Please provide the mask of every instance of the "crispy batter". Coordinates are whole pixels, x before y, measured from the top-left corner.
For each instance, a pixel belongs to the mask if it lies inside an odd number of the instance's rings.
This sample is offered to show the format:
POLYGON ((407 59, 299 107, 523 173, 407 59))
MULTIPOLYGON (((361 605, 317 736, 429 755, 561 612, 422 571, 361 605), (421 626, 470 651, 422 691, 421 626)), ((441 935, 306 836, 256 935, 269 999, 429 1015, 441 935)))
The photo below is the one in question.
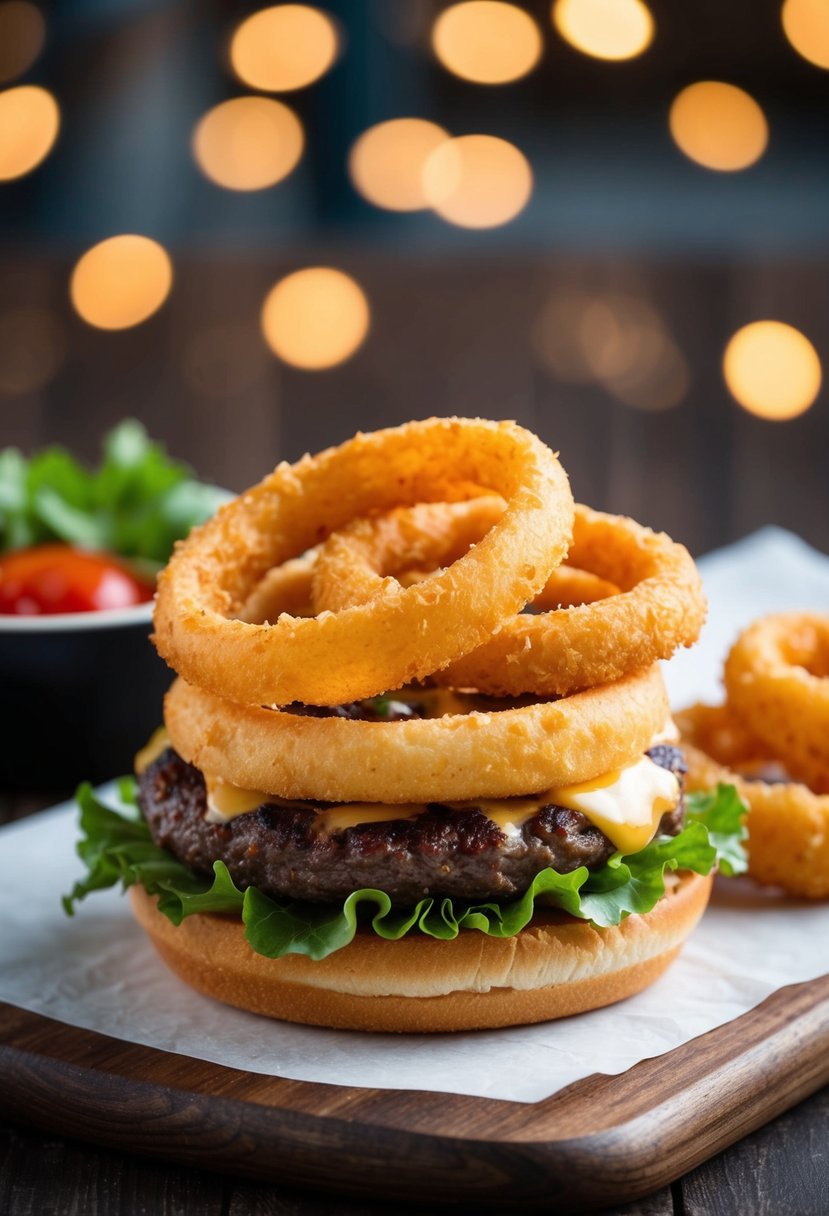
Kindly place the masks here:
MULTIPOLYGON (((610 516, 577 504, 569 562, 587 576, 603 580, 608 590, 577 607, 558 607, 569 588, 555 573, 534 603, 535 613, 512 616, 481 646, 433 674, 436 682, 455 688, 474 688, 498 697, 530 692, 540 696, 563 695, 609 681, 671 656, 678 646, 695 642, 705 615, 705 602, 695 565, 684 547, 624 517, 610 516)), ((374 603, 400 589, 394 575, 411 565, 438 566, 454 561, 485 535, 503 512, 503 503, 491 498, 460 504, 434 504, 359 520, 331 536, 319 551, 313 577, 316 610, 341 611, 352 605, 374 603)))
POLYGON ((749 808, 748 829, 749 875, 762 884, 781 887, 793 896, 820 899, 829 897, 829 795, 816 794, 805 785, 792 782, 768 782, 745 777, 740 770, 745 767, 750 771, 764 758, 762 747, 745 729, 728 706, 696 705, 674 716, 682 736, 682 747, 688 766, 686 786, 689 791, 711 789, 722 783, 734 785, 749 808))
POLYGON ((589 780, 623 766, 646 751, 668 717, 669 710, 660 668, 656 666, 557 701, 538 701, 519 708, 389 722, 355 721, 340 717, 315 718, 251 706, 243 707, 177 680, 165 699, 165 720, 174 748, 191 764, 234 785, 286 798, 402 803, 513 797, 589 780))
POLYGON ((724 677, 729 703, 735 715, 763 745, 767 754, 783 763, 791 775, 818 793, 829 793, 829 616, 801 613, 783 613, 762 618, 745 630, 731 650, 725 666, 724 677))
POLYGON ((160 578, 155 614, 155 643, 161 655, 186 679, 209 691, 244 705, 303 703, 330 705, 379 694, 425 676, 482 643, 538 593, 566 553, 571 538, 573 503, 566 475, 554 454, 537 438, 516 424, 454 419, 432 419, 362 436, 290 466, 284 464, 182 542, 160 578), (233 619, 268 569, 293 558, 359 516, 417 502, 467 499, 484 490, 494 491, 508 501, 505 511, 482 541, 450 567, 407 589, 400 588, 368 605, 310 619, 284 616, 268 626, 233 619))

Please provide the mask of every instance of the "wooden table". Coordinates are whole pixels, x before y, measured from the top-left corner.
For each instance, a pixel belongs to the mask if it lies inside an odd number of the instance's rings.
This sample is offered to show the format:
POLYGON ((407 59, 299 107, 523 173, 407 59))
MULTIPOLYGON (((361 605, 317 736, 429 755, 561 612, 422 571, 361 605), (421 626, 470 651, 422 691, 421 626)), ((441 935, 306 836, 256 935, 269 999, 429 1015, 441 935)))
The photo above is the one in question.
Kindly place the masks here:
MULTIPOLYGON (((317 1216, 336 1212, 345 1216, 378 1216, 389 1211, 390 1203, 297 1192, 282 1187, 149 1160, 48 1135, 20 1126, 0 1125, 0 1212, 5 1216, 39 1216, 46 1213, 104 1214, 109 1213, 192 1213, 196 1216, 317 1216)), ((744 1213, 753 1216, 824 1216, 829 1208, 829 1087, 660 1192, 644 1200, 612 1209, 615 1216, 740 1216, 744 1213)), ((0 823, 22 817, 55 800, 31 796, 0 800, 0 823)))

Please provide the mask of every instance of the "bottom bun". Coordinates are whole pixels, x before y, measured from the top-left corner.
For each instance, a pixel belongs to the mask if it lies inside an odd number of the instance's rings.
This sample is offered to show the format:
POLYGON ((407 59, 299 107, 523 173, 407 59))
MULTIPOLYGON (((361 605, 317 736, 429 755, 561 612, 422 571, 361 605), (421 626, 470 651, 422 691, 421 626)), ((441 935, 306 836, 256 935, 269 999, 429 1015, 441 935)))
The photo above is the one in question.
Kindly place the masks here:
POLYGON ((674 878, 666 895, 647 916, 631 915, 619 925, 604 930, 556 911, 539 910, 531 925, 514 937, 499 939, 468 929, 453 941, 440 941, 420 935, 387 942, 369 931, 359 932, 351 944, 318 962, 296 954, 273 960, 254 953, 245 941, 242 921, 216 915, 192 915, 176 927, 156 908, 156 900, 139 887, 131 888, 133 912, 170 968, 195 989, 224 1003, 281 1020, 335 1028, 381 1032, 438 1032, 492 1028, 545 1021, 612 1004, 646 988, 667 968, 705 911, 713 878, 684 872, 674 878))

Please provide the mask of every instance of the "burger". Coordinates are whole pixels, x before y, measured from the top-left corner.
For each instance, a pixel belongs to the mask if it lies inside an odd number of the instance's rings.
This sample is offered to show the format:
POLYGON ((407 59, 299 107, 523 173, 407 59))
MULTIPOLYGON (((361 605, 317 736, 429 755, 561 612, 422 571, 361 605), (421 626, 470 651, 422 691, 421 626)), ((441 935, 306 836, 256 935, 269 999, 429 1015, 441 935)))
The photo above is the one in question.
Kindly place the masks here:
POLYGON ((180 673, 165 702, 165 724, 142 751, 115 807, 82 786, 80 855, 90 871, 65 900, 68 912, 88 892, 120 882, 131 890, 133 912, 170 968, 200 992, 255 1013, 306 1024, 372 1031, 437 1032, 531 1023, 607 1005, 636 993, 662 974, 706 909, 713 873, 742 871, 743 806, 732 787, 686 797, 683 764, 656 660, 694 639, 704 608, 694 565, 682 547, 631 522, 574 507, 553 453, 514 424, 432 420, 356 439, 270 475, 181 546, 162 580, 156 614, 156 645, 180 673), (365 446, 386 457, 390 490, 366 485, 365 446), (511 468, 505 434, 530 465, 511 468), (213 632, 209 649, 198 640, 208 623, 213 632), (331 497, 332 467, 343 500, 331 497), (307 509, 302 528, 289 522, 307 509))

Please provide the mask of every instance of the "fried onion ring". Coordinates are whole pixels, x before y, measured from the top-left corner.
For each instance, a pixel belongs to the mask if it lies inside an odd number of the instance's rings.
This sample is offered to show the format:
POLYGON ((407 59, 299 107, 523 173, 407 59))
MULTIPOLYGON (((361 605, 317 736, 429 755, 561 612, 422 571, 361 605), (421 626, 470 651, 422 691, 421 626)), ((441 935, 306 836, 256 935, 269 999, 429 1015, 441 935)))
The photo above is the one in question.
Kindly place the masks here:
POLYGON ((298 617, 309 617, 315 615, 312 596, 313 571, 317 553, 315 549, 306 555, 291 560, 271 569, 253 589, 238 614, 237 619, 250 623, 257 624, 275 621, 283 613, 298 617))
POLYGON ((293 465, 282 464, 258 485, 230 503, 180 545, 160 578, 155 613, 155 644, 161 654, 187 681, 242 704, 285 704, 296 701, 327 706, 374 695, 426 676, 479 644, 538 593, 569 548, 573 500, 564 470, 543 442, 516 424, 454 419, 432 419, 357 437, 293 465), (375 602, 310 619, 284 615, 271 626, 232 619, 267 570, 295 557, 360 515, 424 501, 467 498, 492 490, 508 501, 504 513, 482 541, 450 567, 407 589, 400 588, 375 602))
POLYGON ((592 779, 626 764, 646 750, 669 714, 660 668, 656 665, 616 681, 555 702, 539 702, 520 708, 381 723, 330 717, 318 718, 249 706, 244 708, 177 680, 165 699, 165 720, 173 746, 188 762, 234 785, 292 799, 402 803, 513 797, 592 779))
MULTIPOLYGON (((657 534, 627 518, 607 515, 577 504, 569 563, 621 590, 582 607, 560 608, 561 598, 554 579, 535 601, 534 608, 553 610, 513 616, 488 642, 433 674, 436 682, 453 687, 476 689, 491 695, 512 696, 527 692, 542 696, 561 695, 610 681, 672 655, 677 647, 695 642, 704 619, 705 603, 698 571, 686 549, 663 534, 657 534)), ((340 611, 356 603, 375 603, 400 588, 393 574, 412 564, 440 565, 453 560, 491 528, 504 508, 498 501, 491 498, 459 504, 431 504, 414 510, 357 520, 321 545, 314 573, 314 599, 317 610, 340 611)))
POLYGON ((829 616, 803 613, 782 613, 761 618, 743 632, 731 651, 725 665, 724 678, 729 704, 748 729, 764 744, 768 754, 784 764, 791 775, 818 793, 829 793, 829 616))
POLYGON ((761 884, 781 887, 793 896, 817 899, 829 898, 829 795, 816 794, 804 785, 792 782, 770 783, 744 776, 740 768, 753 769, 763 757, 756 743, 727 706, 696 705, 675 715, 688 768, 686 787, 690 790, 711 790, 721 783, 733 785, 749 808, 749 837, 746 844, 749 856, 749 875, 761 884))
MULTIPOLYGON (((313 574, 318 550, 313 550, 300 558, 294 559, 270 570, 253 590, 238 614, 238 619, 253 623, 274 622, 283 612, 295 616, 315 616, 313 597, 313 574)), ((563 563, 553 571, 539 598, 549 607, 564 607, 591 603, 617 593, 619 588, 595 575, 563 563)), ((411 569, 395 575, 401 586, 408 587, 424 581, 431 575, 432 570, 411 569)), ((420 512, 424 507, 398 508, 398 510, 420 512)))

